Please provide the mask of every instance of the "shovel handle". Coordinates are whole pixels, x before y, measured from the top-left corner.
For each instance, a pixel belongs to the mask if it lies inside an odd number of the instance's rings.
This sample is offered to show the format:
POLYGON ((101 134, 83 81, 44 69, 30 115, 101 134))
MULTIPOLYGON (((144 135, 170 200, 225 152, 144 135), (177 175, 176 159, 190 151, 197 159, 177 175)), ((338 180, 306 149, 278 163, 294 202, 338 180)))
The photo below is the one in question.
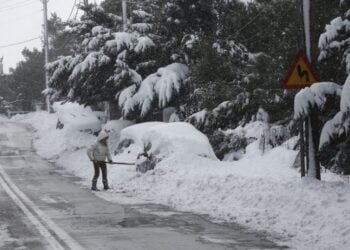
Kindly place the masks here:
POLYGON ((106 162, 107 164, 118 165, 135 165, 135 163, 131 163, 119 162, 106 162))
POLYGON ((120 162, 103 162, 103 163, 115 165, 136 165, 136 163, 132 163, 120 162))

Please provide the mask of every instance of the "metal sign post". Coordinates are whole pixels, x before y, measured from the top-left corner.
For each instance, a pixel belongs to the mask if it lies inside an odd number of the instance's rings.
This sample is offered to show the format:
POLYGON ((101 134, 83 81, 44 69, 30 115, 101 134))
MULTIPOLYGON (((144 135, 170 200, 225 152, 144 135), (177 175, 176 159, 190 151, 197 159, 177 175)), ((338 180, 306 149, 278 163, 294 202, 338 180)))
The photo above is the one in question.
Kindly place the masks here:
MULTIPOLYGON (((310 24, 310 0, 296 0, 297 13, 300 27, 300 35, 298 47, 300 50, 295 57, 294 61, 283 82, 283 89, 301 89, 310 86, 320 80, 315 73, 311 65, 311 47, 310 24), (302 52, 305 48, 306 55, 302 52)), ((300 149, 301 171, 301 177, 303 177, 310 172, 310 160, 313 160, 315 164, 315 173, 309 173, 314 175, 313 177, 320 179, 320 168, 316 153, 318 144, 316 127, 317 123, 317 114, 313 110, 308 118, 300 119, 299 129, 300 131, 300 149)))

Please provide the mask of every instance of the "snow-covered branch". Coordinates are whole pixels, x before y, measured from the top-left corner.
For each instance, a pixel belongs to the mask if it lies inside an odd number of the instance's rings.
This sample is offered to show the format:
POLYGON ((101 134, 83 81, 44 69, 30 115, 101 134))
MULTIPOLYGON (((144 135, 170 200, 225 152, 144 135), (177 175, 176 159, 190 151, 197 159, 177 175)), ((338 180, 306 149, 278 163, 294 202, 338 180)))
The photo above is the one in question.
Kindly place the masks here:
POLYGON ((173 97, 179 93, 184 84, 186 84, 186 79, 188 76, 189 71, 187 66, 183 64, 178 63, 174 63, 164 67, 158 69, 157 73, 152 74, 145 78, 141 83, 134 95, 130 95, 131 91, 135 89, 134 87, 130 87, 124 90, 119 97, 119 104, 123 109, 124 114, 126 115, 135 109, 135 107, 139 107, 141 110, 141 116, 145 116, 149 111, 155 98, 158 98, 159 101, 158 106, 161 108, 165 107, 173 98, 173 97))
POLYGON ((321 110, 327 99, 326 96, 329 95, 336 95, 340 96, 342 93, 342 87, 336 83, 330 82, 321 82, 312 85, 311 87, 307 87, 299 91, 295 97, 294 102, 294 118, 297 119, 304 116, 308 116, 312 108, 316 107, 321 110))
POLYGON ((332 139, 342 135, 349 133, 350 125, 350 77, 349 75, 342 89, 341 95, 340 106, 340 110, 331 120, 327 121, 322 130, 320 140, 320 148, 321 148, 328 143, 330 143, 332 139))

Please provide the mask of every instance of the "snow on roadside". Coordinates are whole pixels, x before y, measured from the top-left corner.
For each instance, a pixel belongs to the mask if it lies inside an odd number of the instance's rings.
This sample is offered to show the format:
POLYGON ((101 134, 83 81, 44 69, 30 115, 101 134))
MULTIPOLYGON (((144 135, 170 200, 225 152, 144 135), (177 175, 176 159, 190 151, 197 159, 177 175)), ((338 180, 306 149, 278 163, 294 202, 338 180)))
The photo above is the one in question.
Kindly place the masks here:
POLYGON ((5 116, 0 114, 0 122, 8 121, 8 118, 5 116))
MULTIPOLYGON (((116 193, 114 197, 120 197, 119 202, 128 201, 132 197, 150 202, 160 203, 173 206, 177 209, 210 215, 215 219, 238 222, 253 229, 257 229, 279 234, 289 241, 291 247, 297 249, 349 249, 350 243, 350 186, 343 183, 340 178, 330 173, 323 173, 321 182, 305 179, 301 180, 298 172, 290 167, 295 160, 296 152, 284 146, 275 148, 262 155, 258 149, 258 141, 248 145, 245 156, 240 160, 235 162, 221 162, 206 158, 174 154, 160 162, 156 169, 143 175, 136 174, 134 167, 126 166, 114 166, 109 168, 109 177, 116 193)), ((95 137, 77 132, 66 132, 62 130, 54 130, 56 119, 55 114, 48 114, 43 112, 19 116, 12 119, 18 121, 31 123, 36 130, 34 144, 39 154, 46 158, 55 159, 57 165, 64 167, 67 171, 86 179, 88 184, 92 176, 92 169, 86 155, 85 147, 93 143, 95 137)))
POLYGON ((96 139, 93 135, 65 128, 60 130, 55 129, 57 121, 57 114, 49 114, 43 111, 44 112, 37 112, 24 115, 17 115, 12 118, 11 121, 23 122, 31 124, 35 131, 33 144, 38 154, 61 167, 67 169, 70 173, 81 176, 83 178, 90 178, 93 173, 93 169, 90 167, 91 163, 86 156, 86 148, 92 144, 93 144, 96 139))
MULTIPOLYGON (((10 235, 7 225, 3 225, 5 224, 1 225, 0 226, 0 248, 3 247, 4 247, 8 244, 10 244, 16 240, 17 239, 12 238, 10 235)), ((0 118, 1 120, 1 116, 0 118)))

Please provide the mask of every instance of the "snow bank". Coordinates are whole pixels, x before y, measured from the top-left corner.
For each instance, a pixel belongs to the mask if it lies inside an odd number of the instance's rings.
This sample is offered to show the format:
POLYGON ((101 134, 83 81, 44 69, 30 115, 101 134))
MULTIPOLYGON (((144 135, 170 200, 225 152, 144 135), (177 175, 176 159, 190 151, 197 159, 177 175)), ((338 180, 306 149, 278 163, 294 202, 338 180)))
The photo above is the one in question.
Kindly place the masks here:
MULTIPOLYGON (((166 204, 181 210, 190 211, 209 215, 219 220, 232 221, 240 223, 252 229, 257 229, 279 234, 293 249, 349 249, 350 243, 350 198, 349 185, 345 185, 338 177, 328 173, 322 173, 323 181, 316 181, 305 179, 301 180, 298 172, 291 167, 295 159, 297 152, 289 149, 286 144, 275 148, 262 155, 258 147, 258 140, 246 147, 246 153, 241 160, 234 162, 222 162, 189 154, 171 154, 160 162, 154 170, 142 175, 137 174, 134 167, 126 166, 114 166, 109 168, 109 179, 116 193, 107 193, 110 197, 124 203, 127 197, 133 197, 137 200, 142 200, 146 203, 152 202, 166 204)), ((36 129, 34 146, 38 149, 38 153, 48 158, 58 153, 51 149, 56 147, 61 152, 56 159, 56 164, 85 179, 88 186, 92 175, 92 168, 89 163, 84 148, 94 141, 94 137, 74 131, 66 135, 64 130, 54 130, 56 118, 55 114, 39 113, 34 113, 27 115, 14 117, 14 120, 31 123, 36 129), (80 142, 75 141, 80 138, 80 142)), ((129 133, 136 138, 144 139, 144 135, 139 134, 138 126, 132 126, 125 129, 122 133, 129 133)), ((142 129, 166 135, 168 131, 152 131, 151 127, 142 129)), ((175 130, 170 132, 169 140, 177 134, 175 130)), ((197 149, 189 148, 189 153, 197 149)))
POLYGON ((101 130, 101 123, 90 107, 85 107, 77 103, 71 103, 69 102, 65 103, 55 102, 52 107, 57 113, 59 122, 67 129, 72 129, 80 131, 90 131, 92 134, 101 130))
POLYGON ((95 136, 90 134, 77 131, 72 131, 69 129, 55 129, 56 125, 57 118, 57 114, 49 114, 45 111, 41 112, 32 113, 25 115, 19 115, 15 116, 10 120, 15 121, 19 121, 26 122, 32 124, 38 134, 43 131, 50 132, 43 135, 36 134, 38 135, 34 139, 34 145, 38 153, 44 157, 51 160, 59 159, 61 157, 65 154, 69 154, 74 151, 85 148, 87 143, 89 144, 95 142, 95 136))
POLYGON ((7 225, 6 224, 2 224, 1 226, 0 224, 0 248, 4 247, 4 248, 13 242, 16 242, 16 239, 14 238, 12 238, 7 225))
POLYGON ((7 121, 8 121, 7 117, 3 115, 0 115, 0 122, 7 121))
POLYGON ((115 149, 116 149, 120 141, 121 131, 125 128, 134 124, 134 122, 127 120, 111 120, 113 121, 108 121, 107 124, 104 125, 102 129, 108 132, 109 134, 109 145, 112 153, 115 149))

